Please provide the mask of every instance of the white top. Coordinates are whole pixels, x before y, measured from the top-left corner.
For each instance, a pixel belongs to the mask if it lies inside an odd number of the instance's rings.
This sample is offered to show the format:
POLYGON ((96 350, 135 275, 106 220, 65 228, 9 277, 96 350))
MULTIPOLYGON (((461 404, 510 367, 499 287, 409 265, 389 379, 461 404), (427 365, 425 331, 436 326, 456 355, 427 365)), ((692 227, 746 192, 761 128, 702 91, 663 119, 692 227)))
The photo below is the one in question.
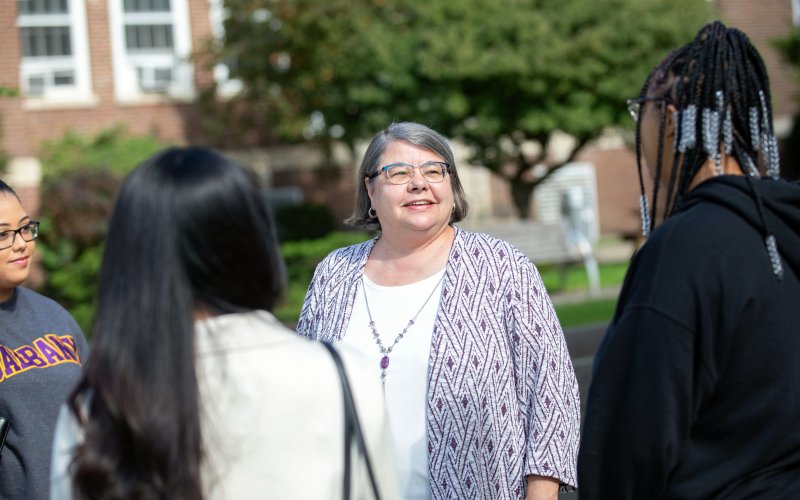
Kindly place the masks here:
POLYGON ((376 344, 369 326, 370 321, 363 293, 367 294, 370 310, 383 346, 389 348, 397 336, 420 309, 429 295, 433 294, 404 336, 388 355, 390 362, 386 371, 385 388, 385 397, 390 429, 395 445, 395 459, 402 498, 409 500, 431 499, 429 480, 426 423, 427 382, 428 363, 435 319, 439 306, 444 269, 434 275, 413 284, 391 287, 377 285, 364 275, 364 285, 356 298, 350 320, 341 344, 367 357, 377 379, 381 375, 380 361, 383 356, 376 344))
MULTIPOLYGON (((338 500, 342 498, 343 460, 343 408, 339 377, 330 354, 322 347, 288 330, 265 310, 250 313, 222 315, 197 323, 197 368, 201 402, 204 446, 208 449, 202 472, 206 499, 213 500, 242 498, 292 500, 303 498, 338 500)), ((346 368, 379 487, 384 498, 398 498, 391 443, 382 402, 381 387, 358 355, 341 348, 340 352, 346 368)), ((67 469, 72 447, 83 438, 70 412, 62 408, 55 439, 51 491, 52 500, 71 499, 67 469)), ((372 499, 366 472, 361 463, 354 463, 351 494, 354 499, 372 499)), ((354 448, 352 457, 361 456, 354 448)))

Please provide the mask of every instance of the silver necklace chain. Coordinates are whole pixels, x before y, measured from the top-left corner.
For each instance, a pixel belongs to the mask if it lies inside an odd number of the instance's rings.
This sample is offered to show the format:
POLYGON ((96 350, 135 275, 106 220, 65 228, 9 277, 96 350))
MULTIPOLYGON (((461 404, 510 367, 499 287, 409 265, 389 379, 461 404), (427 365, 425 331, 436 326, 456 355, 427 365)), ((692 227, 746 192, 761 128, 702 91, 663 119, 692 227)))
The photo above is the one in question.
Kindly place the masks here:
POLYGON ((411 318, 403 329, 395 338, 393 342, 388 348, 384 346, 374 322, 369 305, 366 289, 366 284, 362 274, 362 284, 365 303, 369 319, 369 328, 382 356, 380 361, 381 375, 381 382, 385 382, 386 374, 389 364, 389 355, 394 348, 405 335, 410 327, 414 325, 416 319, 425 307, 441 284, 446 273, 444 273, 438 281, 416 314, 411 318))

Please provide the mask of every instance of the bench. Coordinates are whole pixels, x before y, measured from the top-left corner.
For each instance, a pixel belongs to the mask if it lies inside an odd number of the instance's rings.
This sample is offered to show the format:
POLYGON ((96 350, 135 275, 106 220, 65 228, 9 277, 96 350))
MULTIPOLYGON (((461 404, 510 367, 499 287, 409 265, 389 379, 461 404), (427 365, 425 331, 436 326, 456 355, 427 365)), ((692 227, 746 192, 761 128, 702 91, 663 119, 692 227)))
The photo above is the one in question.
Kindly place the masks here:
POLYGON ((598 264, 591 244, 585 236, 573 230, 565 223, 549 223, 526 220, 512 220, 493 223, 465 224, 465 229, 476 232, 480 232, 508 242, 517 248, 537 266, 553 264, 561 267, 561 289, 565 288, 568 266, 582 263, 586 271, 591 295, 600 291, 598 264))

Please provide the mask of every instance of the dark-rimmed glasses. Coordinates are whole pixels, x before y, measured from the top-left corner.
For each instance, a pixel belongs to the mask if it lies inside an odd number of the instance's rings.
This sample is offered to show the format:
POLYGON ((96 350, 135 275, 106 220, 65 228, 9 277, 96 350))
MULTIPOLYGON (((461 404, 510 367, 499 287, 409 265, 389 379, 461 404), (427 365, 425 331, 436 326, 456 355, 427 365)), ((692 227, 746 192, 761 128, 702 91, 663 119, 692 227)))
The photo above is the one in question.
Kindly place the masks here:
POLYGON ((15 230, 9 229, 0 231, 0 250, 8 248, 14 245, 15 240, 17 233, 25 241, 29 242, 35 240, 39 234, 39 221, 31 221, 15 230))
POLYGON ((412 165, 405 163, 395 163, 381 167, 379 170, 371 174, 365 176, 371 180, 385 172, 386 176, 390 183, 398 185, 410 182, 415 173, 415 169, 418 169, 425 180, 430 183, 442 183, 447 173, 450 172, 450 165, 446 162, 431 161, 418 165, 412 165))
POLYGON ((640 117, 643 104, 649 101, 666 101, 668 97, 664 96, 643 96, 638 98, 632 99, 628 99, 626 102, 628 111, 634 123, 638 122, 640 117))

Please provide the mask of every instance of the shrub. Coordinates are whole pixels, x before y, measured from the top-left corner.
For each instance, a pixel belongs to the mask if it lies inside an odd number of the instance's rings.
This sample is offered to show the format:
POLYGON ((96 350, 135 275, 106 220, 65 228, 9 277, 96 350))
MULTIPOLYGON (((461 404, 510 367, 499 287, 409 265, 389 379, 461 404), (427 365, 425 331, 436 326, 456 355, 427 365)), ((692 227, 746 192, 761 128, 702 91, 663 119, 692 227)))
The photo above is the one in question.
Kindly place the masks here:
POLYGON ((329 208, 321 204, 306 203, 298 205, 285 205, 275 209, 274 214, 279 240, 283 242, 323 238, 335 229, 335 220, 329 208))
POLYGON ((106 169, 78 169, 63 174, 57 182, 45 182, 42 187, 41 206, 42 232, 38 246, 46 279, 40 290, 45 295, 60 303, 69 310, 84 331, 88 333, 93 315, 97 279, 100 267, 108 220, 120 185, 120 177, 106 169))
POLYGON ((351 232, 335 231, 323 238, 309 240, 286 242, 280 246, 287 269, 288 283, 286 295, 282 303, 274 312, 277 318, 290 325, 296 324, 307 289, 310 283, 317 265, 333 250, 364 241, 369 238, 369 234, 362 232, 351 232))
POLYGON ((139 163, 164 147, 165 145, 153 136, 132 135, 127 133, 124 127, 120 125, 102 131, 93 136, 85 136, 70 130, 59 140, 44 141, 40 149, 40 156, 42 163, 42 173, 45 181, 59 177, 68 172, 84 168, 98 168, 107 169, 119 175, 125 175, 136 167, 139 163))
POLYGON ((70 311, 84 331, 88 333, 94 313, 94 301, 108 221, 123 177, 137 165, 165 146, 153 137, 127 135, 122 127, 114 127, 87 138, 71 131, 58 140, 45 142, 41 149, 43 178, 41 187, 40 206, 42 230, 38 248, 42 258, 42 266, 46 276, 44 283, 39 288, 43 294, 57 301, 70 311))

